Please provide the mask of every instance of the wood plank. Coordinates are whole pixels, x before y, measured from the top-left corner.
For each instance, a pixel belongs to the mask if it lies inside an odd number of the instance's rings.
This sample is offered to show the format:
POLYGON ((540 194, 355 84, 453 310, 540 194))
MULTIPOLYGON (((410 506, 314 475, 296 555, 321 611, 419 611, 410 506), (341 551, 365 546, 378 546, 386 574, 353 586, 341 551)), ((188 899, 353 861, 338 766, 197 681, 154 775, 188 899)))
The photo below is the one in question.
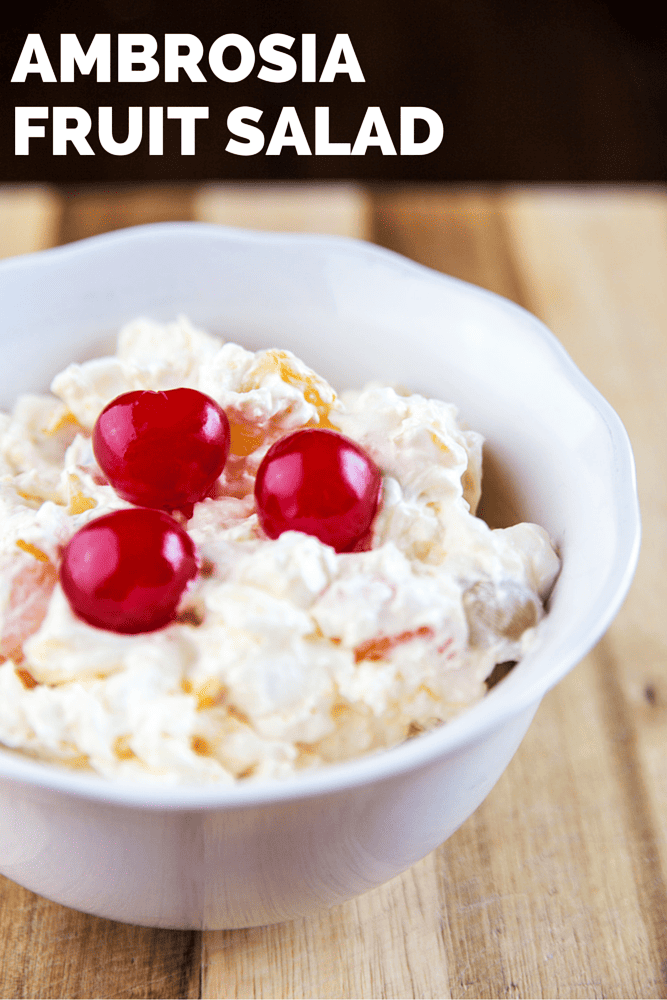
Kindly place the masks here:
POLYGON ((102 185, 94 185, 71 189, 65 192, 65 204, 59 236, 59 243, 65 243, 130 226, 160 222, 187 221, 192 219, 194 189, 187 185, 132 185, 108 188, 102 185))
POLYGON ((477 284, 518 301, 523 295, 517 284, 519 276, 510 256, 500 199, 492 190, 431 187, 408 187, 380 190, 374 197, 370 228, 373 241, 430 267, 463 280, 477 284))
POLYGON ((95 918, 47 901, 3 878, 0 885, 0 926, 3 943, 3 957, 0 966, 0 997, 59 998, 130 998, 199 997, 200 935, 196 933, 142 928, 95 918))
POLYGON ((347 903, 301 920, 275 926, 204 934, 202 996, 240 998, 300 998, 395 997, 448 998, 448 959, 441 931, 438 900, 432 889, 437 883, 434 853, 406 873, 380 888, 347 903))
MULTIPOLYGON (((445 897, 450 961, 457 974, 450 988, 455 996, 664 996, 664 880, 652 846, 665 841, 636 789, 629 798, 627 770, 633 768, 628 722, 634 710, 624 693, 620 703, 608 679, 610 648, 637 690, 647 689, 628 647, 626 620, 622 616, 603 644, 545 700, 536 721, 504 778, 473 818, 437 852, 447 878, 445 897)), ((641 382, 650 352, 647 347, 634 354, 632 332, 637 316, 636 297, 650 296, 655 318, 667 316, 656 296, 656 239, 645 249, 647 278, 639 282, 640 263, 627 278, 623 292, 614 291, 614 274, 624 267, 626 224, 612 210, 628 211, 637 232, 649 219, 626 207, 625 192, 596 204, 581 195, 570 198, 570 215, 553 224, 559 205, 541 191, 512 197, 431 191, 386 193, 377 203, 374 232, 383 242, 429 265, 483 285, 533 308, 562 336, 574 329, 570 337, 586 351, 593 379, 606 365, 599 320, 621 306, 621 331, 628 342, 622 364, 611 366, 617 381, 627 369, 641 382), (604 271, 595 262, 611 231, 616 235, 604 271), (547 309, 547 301, 560 307, 561 316, 547 309), (582 301, 572 296, 571 285, 581 289, 582 301), (586 297, 597 296, 588 310, 586 297), (611 305, 601 309, 606 294, 611 305)), ((651 202, 649 229, 657 235, 662 221, 651 202)), ((665 595, 661 579, 651 574, 651 587, 665 595)), ((651 790, 665 785, 643 774, 651 790)), ((628 603, 643 602, 640 588, 628 603)), ((650 450, 655 437, 655 426, 645 445, 650 450)))
POLYGON ((262 230, 319 233, 367 238, 370 212, 368 199, 360 185, 325 183, 285 184, 211 184, 198 188, 187 185, 131 185, 109 189, 99 185, 77 188, 66 193, 58 241, 64 243, 129 226, 166 221, 197 221, 262 230))
POLYGON ((577 363, 616 408, 629 431, 636 459, 644 538, 637 574, 628 598, 596 654, 600 702, 604 708, 629 837, 628 847, 641 897, 655 965, 661 972, 662 990, 667 984, 667 620, 664 611, 667 594, 664 569, 667 535, 664 498, 667 493, 667 409, 665 405, 667 300, 667 194, 660 190, 593 190, 587 199, 556 191, 537 199, 522 192, 508 198, 509 230, 538 312, 555 331, 577 363), (578 253, 573 255, 567 241, 572 237, 578 253))
POLYGON ((452 995, 459 997, 621 997, 661 996, 664 989, 641 899, 634 881, 631 832, 627 827, 616 772, 610 765, 604 714, 599 702, 595 661, 589 657, 545 700, 514 761, 482 807, 460 831, 437 851, 443 867, 450 962, 457 971, 457 982, 451 985, 452 995))
POLYGON ((55 190, 45 186, 0 187, 0 258, 4 258, 45 249, 57 244, 62 209, 62 200, 55 190))
POLYGON ((193 206, 193 217, 200 221, 259 230, 304 232, 367 238, 370 215, 369 200, 360 185, 329 182, 287 183, 257 184, 213 184, 203 187, 196 195, 193 206))

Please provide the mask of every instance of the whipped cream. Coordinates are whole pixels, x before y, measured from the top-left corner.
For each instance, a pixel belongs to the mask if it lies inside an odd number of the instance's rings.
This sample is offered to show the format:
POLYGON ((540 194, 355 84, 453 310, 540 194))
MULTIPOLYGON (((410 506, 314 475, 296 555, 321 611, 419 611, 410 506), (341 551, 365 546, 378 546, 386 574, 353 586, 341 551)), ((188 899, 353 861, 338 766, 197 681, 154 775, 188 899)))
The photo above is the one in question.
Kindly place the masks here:
POLYGON ((546 599, 560 567, 547 533, 533 523, 492 530, 475 514, 481 491, 482 437, 461 425, 455 406, 375 384, 340 395, 288 350, 251 351, 204 333, 183 317, 165 326, 142 318, 120 330, 116 355, 69 366, 52 381, 52 396, 21 396, 11 416, 0 416, 0 743, 40 759, 90 769, 111 779, 173 783, 221 782, 282 776, 389 747, 444 722, 484 696, 495 665, 520 659, 536 638, 546 599), (91 431, 102 408, 119 394, 136 389, 164 390, 185 385, 208 394, 226 410, 231 426, 231 454, 213 496, 197 504, 185 526, 200 552, 201 572, 182 600, 175 622, 156 632, 131 637, 95 628, 74 616, 57 580, 62 546, 89 520, 130 505, 117 496, 98 468, 91 447, 91 431), (263 535, 254 507, 253 484, 261 459, 274 441, 303 426, 335 428, 360 444, 383 472, 382 500, 369 551, 339 554, 314 537, 289 530, 273 541, 263 535))

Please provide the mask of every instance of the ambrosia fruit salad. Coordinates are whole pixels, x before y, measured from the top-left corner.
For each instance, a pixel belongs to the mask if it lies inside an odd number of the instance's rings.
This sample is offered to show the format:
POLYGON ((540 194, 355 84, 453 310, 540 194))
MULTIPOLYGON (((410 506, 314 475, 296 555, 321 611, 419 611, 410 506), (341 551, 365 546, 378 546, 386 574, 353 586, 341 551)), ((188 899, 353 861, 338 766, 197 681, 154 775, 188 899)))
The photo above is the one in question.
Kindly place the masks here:
POLYGON ((91 769, 109 778, 187 783, 277 777, 394 745, 449 719, 483 695, 498 665, 518 660, 534 640, 560 563, 545 531, 532 523, 492 530, 475 513, 481 490, 481 436, 459 424, 454 406, 376 384, 338 396, 325 381, 285 349, 253 352, 201 332, 183 318, 165 325, 138 319, 119 332, 117 355, 71 365, 53 380, 53 396, 22 396, 11 415, 0 417, 0 742, 46 761, 91 769))

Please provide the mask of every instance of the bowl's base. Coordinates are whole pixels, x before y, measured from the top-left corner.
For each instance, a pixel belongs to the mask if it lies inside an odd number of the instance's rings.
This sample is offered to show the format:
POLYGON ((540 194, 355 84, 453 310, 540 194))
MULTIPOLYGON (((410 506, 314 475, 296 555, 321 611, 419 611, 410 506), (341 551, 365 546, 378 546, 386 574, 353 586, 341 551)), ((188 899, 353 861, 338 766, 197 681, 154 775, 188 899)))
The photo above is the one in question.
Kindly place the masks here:
MULTIPOLYGON (((409 769, 338 791, 324 790, 302 798, 287 795, 258 805, 146 809, 9 781, 0 781, 0 866, 4 874, 25 887, 56 902, 99 917, 132 924, 175 929, 233 929, 282 922, 324 910, 377 887, 409 868, 450 836, 482 802, 509 763, 537 710, 537 702, 472 744, 441 755, 418 753, 442 738, 442 729, 412 740, 416 759, 409 769)), ((391 749, 376 757, 390 758, 391 749)))

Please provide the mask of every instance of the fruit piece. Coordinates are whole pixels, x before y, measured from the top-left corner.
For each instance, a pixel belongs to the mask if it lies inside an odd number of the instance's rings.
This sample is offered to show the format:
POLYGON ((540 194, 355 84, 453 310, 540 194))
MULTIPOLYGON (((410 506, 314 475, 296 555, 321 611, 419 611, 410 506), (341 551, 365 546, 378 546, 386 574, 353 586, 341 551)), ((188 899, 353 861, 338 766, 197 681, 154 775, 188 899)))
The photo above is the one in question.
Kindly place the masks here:
POLYGON ((368 532, 378 508, 381 485, 381 472, 361 447, 341 434, 327 429, 302 429, 280 439, 271 446, 260 465, 255 484, 255 500, 261 527, 270 538, 276 538, 286 530, 296 530, 315 536, 340 552, 351 551, 368 532))
POLYGON ((121 633, 134 634, 158 630, 173 620, 182 595, 197 572, 197 561, 193 541, 180 525, 165 512, 146 508, 134 508, 112 512, 88 523, 75 534, 64 549, 60 573, 61 586, 74 612, 90 625, 121 633))
POLYGON ((32 554, 31 549, 41 554, 22 567, 12 578, 8 604, 4 612, 0 637, 0 656, 14 655, 19 658, 22 644, 31 635, 38 630, 47 612, 53 589, 57 579, 56 568, 39 549, 24 542, 20 548, 32 554))
POLYGON ((93 448, 98 464, 116 491, 123 499, 141 506, 170 510, 185 508, 205 497, 224 468, 230 445, 230 430, 226 414, 213 399, 194 389, 179 388, 160 392, 138 390, 123 394, 110 402, 98 417, 93 432, 93 448))

